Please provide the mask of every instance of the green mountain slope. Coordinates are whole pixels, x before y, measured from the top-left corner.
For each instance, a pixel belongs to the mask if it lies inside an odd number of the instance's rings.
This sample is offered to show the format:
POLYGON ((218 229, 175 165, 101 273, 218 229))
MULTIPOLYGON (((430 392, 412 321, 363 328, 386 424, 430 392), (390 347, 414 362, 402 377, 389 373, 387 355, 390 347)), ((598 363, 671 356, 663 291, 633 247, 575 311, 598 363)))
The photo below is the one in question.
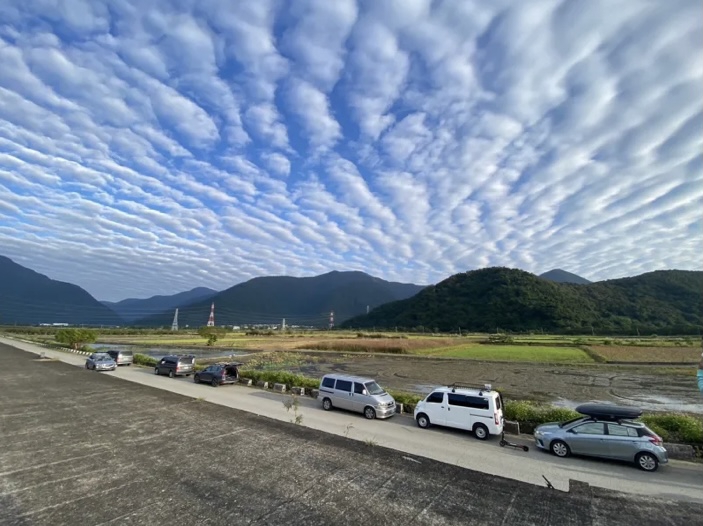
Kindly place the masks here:
MULTIPOLYGON (((281 276, 255 278, 227 289, 206 300, 199 301, 179 309, 179 326, 204 326, 208 319, 211 303, 215 303, 215 320, 217 325, 278 324, 285 318, 288 325, 310 325, 320 327, 327 326, 330 312, 334 312, 335 324, 366 311, 367 306, 373 308, 388 302, 408 298, 420 291, 423 287, 418 285, 390 282, 359 272, 341 272, 335 271, 323 275, 302 278, 281 276)), ((140 320, 135 325, 146 326, 163 326, 171 324, 174 312, 169 311, 140 320)))
POLYGON ((553 282, 520 270, 501 268, 488 268, 455 275, 433 286, 428 287, 412 298, 383 305, 368 314, 348 319, 343 326, 352 328, 387 327, 415 328, 419 326, 446 331, 459 329, 481 332, 494 332, 498 330, 521 331, 543 331, 568 333, 590 333, 592 329, 602 334, 632 333, 639 331, 644 334, 662 332, 697 334, 701 324, 703 281, 703 272, 670 270, 653 272, 634 277, 582 285, 553 282))
POLYGON ((17 324, 22 325, 45 323, 61 323, 95 325, 123 325, 123 321, 115 312, 91 296, 87 291, 73 284, 57 281, 18 264, 6 257, 0 255, 0 324, 7 325, 17 324))

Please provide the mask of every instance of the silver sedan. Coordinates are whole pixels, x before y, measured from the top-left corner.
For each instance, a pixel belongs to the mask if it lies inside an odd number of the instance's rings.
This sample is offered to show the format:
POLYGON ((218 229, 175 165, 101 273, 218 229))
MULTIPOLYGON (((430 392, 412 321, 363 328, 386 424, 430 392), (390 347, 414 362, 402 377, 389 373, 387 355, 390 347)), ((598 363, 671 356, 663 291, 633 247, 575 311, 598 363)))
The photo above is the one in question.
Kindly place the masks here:
POLYGON ((106 353, 94 353, 87 358, 85 365, 86 369, 91 369, 97 371, 111 371, 116 369, 117 365, 115 361, 112 357, 106 353))
POLYGON ((662 439, 644 424, 627 420, 612 421, 589 417, 581 417, 567 422, 543 424, 537 427, 534 434, 536 446, 541 449, 548 450, 560 458, 575 454, 621 460, 635 463, 640 469, 650 472, 655 471, 660 464, 666 464, 668 460, 667 452, 662 443, 662 439))

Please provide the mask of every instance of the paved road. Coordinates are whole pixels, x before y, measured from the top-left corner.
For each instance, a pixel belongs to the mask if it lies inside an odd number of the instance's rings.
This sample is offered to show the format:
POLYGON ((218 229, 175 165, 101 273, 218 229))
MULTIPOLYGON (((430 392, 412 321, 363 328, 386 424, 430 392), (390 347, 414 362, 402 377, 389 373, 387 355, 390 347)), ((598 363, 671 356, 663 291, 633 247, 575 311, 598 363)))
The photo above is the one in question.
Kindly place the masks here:
MULTIPOLYGON (((499 447, 496 439, 481 443, 468 433, 436 428, 426 430, 418 429, 411 417, 397 416, 385 421, 368 421, 360 415, 340 411, 324 412, 316 400, 301 398, 302 426, 362 441, 368 441, 406 453, 432 459, 492 475, 500 476, 545 487, 544 475, 558 490, 569 491, 569 479, 585 482, 593 486, 648 496, 703 503, 703 465, 679 461, 672 461, 655 473, 645 473, 630 465, 585 458, 560 459, 532 447, 528 453, 499 447)), ((290 421, 292 416, 282 405, 287 396, 236 385, 214 388, 208 385, 195 385, 190 378, 173 379, 154 376, 149 368, 122 367, 114 372, 94 374, 110 375, 139 384, 149 386, 283 421, 290 421)), ((86 362, 84 357, 58 351, 50 351, 34 345, 0 338, 0 341, 33 352, 43 352, 64 362, 80 366, 86 362)))

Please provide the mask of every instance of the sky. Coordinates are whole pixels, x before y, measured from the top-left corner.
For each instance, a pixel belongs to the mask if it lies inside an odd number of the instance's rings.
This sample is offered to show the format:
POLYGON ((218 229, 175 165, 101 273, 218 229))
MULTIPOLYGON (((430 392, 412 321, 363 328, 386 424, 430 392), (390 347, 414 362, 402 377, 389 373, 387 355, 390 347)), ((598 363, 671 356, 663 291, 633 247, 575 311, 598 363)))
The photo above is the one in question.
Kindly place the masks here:
POLYGON ((663 269, 701 269, 703 246, 703 13, 699 0, 432 1, 428 0, 363 1, 95 0, 0 1, 0 254, 53 278, 78 284, 102 301, 170 294, 203 285, 220 290, 260 275, 312 276, 334 270, 360 270, 388 280, 430 284, 456 273, 491 266, 505 266, 540 273, 558 267, 596 281, 663 269))

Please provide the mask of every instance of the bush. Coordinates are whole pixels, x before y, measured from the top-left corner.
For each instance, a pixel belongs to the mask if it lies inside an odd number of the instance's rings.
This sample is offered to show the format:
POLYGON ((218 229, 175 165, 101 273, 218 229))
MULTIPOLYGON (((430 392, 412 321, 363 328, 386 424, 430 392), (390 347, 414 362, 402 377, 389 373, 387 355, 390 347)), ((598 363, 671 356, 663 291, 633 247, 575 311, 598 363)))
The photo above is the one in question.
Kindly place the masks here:
POLYGON ((271 383, 280 383, 285 384, 288 388, 293 387, 302 387, 311 389, 315 389, 319 388, 319 380, 292 373, 285 371, 271 371, 249 370, 239 370, 240 377, 250 379, 254 382, 263 381, 271 383))
POLYGON ((680 414, 657 414, 644 416, 640 419, 655 432, 661 436, 664 441, 675 442, 681 442, 695 444, 703 444, 703 421, 691 416, 680 414))
POLYGON ((409 393, 387 390, 388 393, 395 399, 396 403, 414 407, 420 400, 424 399, 424 396, 409 393))
POLYGON ((569 420, 580 416, 578 413, 570 409, 538 404, 526 401, 509 401, 505 401, 504 416, 506 420, 516 421, 522 424, 528 424, 535 426, 549 422, 557 422, 569 420))
POLYGON ((158 360, 150 356, 138 353, 135 353, 133 357, 133 363, 136 365, 140 365, 144 366, 153 367, 158 363, 158 360))

